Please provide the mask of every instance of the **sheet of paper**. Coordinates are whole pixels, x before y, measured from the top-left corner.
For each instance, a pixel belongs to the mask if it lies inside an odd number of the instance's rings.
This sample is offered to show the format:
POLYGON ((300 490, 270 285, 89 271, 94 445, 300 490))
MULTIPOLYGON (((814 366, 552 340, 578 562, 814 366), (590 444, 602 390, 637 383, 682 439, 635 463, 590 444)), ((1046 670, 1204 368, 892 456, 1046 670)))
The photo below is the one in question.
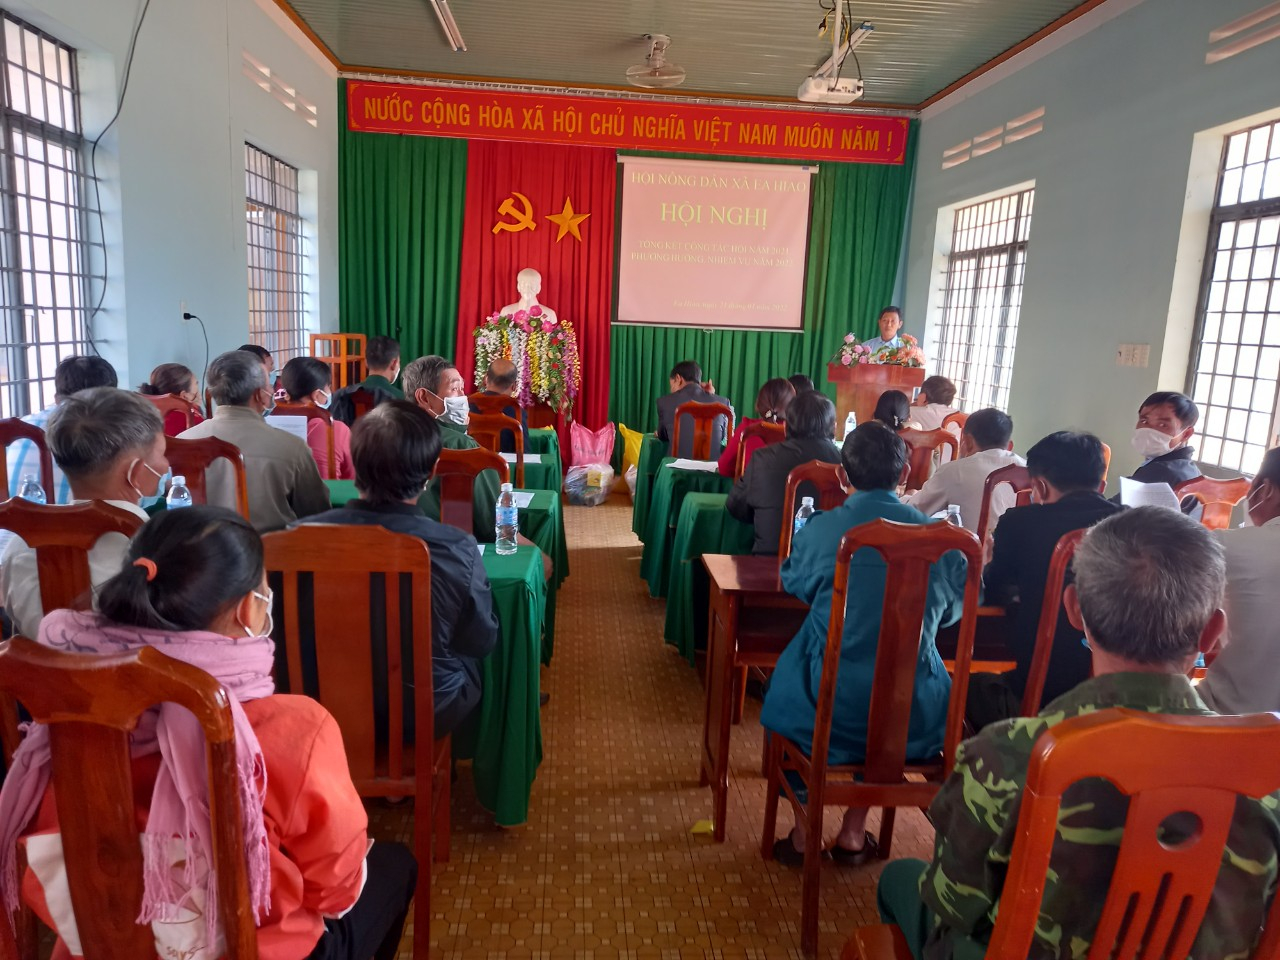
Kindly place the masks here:
POLYGON ((513 494, 515 505, 518 509, 524 509, 529 507, 534 497, 534 491, 527 491, 515 490, 513 494))
POLYGON ((709 472, 716 472, 718 467, 717 461, 706 461, 678 458, 667 465, 675 469, 709 472))
MULTIPOLYGON (((523 459, 526 464, 539 464, 542 462, 540 453, 525 453, 523 459)), ((516 464, 516 454, 512 452, 504 452, 500 454, 507 463, 512 464, 516 464)))
POLYGON ((308 418, 300 416, 271 415, 264 418, 266 423, 271 426, 284 431, 298 437, 305 442, 307 438, 307 428, 308 418))
POLYGON ((484 543, 478 543, 477 545, 480 556, 483 556, 484 552, 484 543))
POLYGON ((1121 490, 1121 503, 1127 507, 1157 506, 1180 510, 1179 500, 1168 483, 1143 483, 1123 476, 1120 480, 1121 490))

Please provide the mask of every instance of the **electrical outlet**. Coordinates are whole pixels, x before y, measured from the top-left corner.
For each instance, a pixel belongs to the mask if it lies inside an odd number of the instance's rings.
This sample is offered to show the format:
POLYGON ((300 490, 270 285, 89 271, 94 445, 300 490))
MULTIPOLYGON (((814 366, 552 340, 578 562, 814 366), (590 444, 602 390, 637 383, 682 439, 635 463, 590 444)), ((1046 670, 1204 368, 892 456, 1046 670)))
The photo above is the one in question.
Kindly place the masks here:
POLYGON ((180 311, 179 315, 182 323, 185 324, 189 321, 186 320, 187 308, 186 300, 180 300, 180 311))

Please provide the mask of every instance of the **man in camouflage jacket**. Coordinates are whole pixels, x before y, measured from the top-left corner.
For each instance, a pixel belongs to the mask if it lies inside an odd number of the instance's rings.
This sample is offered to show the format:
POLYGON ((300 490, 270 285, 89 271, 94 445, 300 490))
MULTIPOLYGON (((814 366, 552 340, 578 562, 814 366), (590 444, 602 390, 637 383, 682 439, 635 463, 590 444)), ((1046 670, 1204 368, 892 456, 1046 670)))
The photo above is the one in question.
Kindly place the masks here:
MULTIPOLYGON (((1041 732, 1066 719, 1115 706, 1166 714, 1211 715, 1186 677, 1198 651, 1209 649, 1223 632, 1224 563, 1220 546, 1201 526, 1173 511, 1152 507, 1126 511, 1102 522, 1087 535, 1074 558, 1076 580, 1064 599, 1073 624, 1086 633, 1095 676, 1053 701, 1037 716, 994 723, 961 746, 954 771, 929 809, 937 834, 933 861, 901 860, 887 865, 877 891, 882 918, 901 927, 917 960, 981 959, 994 924, 1014 841, 1020 801, 1032 748, 1041 732)), ((1127 800, 1107 782, 1094 778, 1077 783, 1064 794, 1050 870, 1029 959, 1072 960, 1085 957, 1100 915, 1123 831, 1127 800)), ((1214 893, 1191 955, 1196 960, 1248 957, 1254 945, 1277 880, 1277 853, 1280 849, 1280 802, 1275 795, 1256 801, 1242 797, 1237 806, 1214 893)), ((1171 824, 1167 840, 1177 842, 1178 825, 1171 824)))

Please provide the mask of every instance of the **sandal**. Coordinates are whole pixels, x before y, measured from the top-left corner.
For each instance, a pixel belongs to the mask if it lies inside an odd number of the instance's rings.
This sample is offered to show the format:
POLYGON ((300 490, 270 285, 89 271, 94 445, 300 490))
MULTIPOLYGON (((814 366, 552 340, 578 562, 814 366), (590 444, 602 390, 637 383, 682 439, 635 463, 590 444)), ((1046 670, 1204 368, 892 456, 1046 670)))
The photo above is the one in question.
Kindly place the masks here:
MULTIPOLYGON (((787 867, 801 867, 804 862, 804 852, 796 849, 789 835, 776 841, 772 850, 774 860, 787 867)), ((821 858, 828 858, 827 851, 822 851, 821 858)))
POLYGON ((853 850, 835 845, 830 848, 830 853, 835 862, 843 866, 855 867, 863 865, 879 856, 878 842, 868 833, 864 833, 864 843, 861 849, 853 850))

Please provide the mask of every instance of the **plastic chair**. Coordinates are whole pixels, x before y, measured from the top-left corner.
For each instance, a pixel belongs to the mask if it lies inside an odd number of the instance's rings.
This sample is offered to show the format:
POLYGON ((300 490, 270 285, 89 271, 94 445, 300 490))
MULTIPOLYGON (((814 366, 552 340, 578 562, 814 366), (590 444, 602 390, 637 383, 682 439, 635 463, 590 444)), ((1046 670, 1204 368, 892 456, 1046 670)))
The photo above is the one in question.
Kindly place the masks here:
POLYGON ((878 519, 845 532, 837 553, 828 629, 811 744, 802 745, 770 732, 769 737, 765 816, 761 844, 762 857, 770 859, 775 839, 778 797, 782 789, 795 804, 797 794, 785 772, 795 772, 809 793, 803 814, 806 838, 802 885, 801 949, 809 955, 817 948, 821 843, 824 806, 883 807, 878 856, 888 859, 897 806, 927 807, 952 769, 963 730, 963 720, 981 582, 982 548, 973 532, 943 522, 916 526, 878 519), (828 757, 849 585, 851 556, 863 548, 879 552, 887 565, 885 591, 868 714, 865 763, 831 767, 828 757), (905 755, 931 564, 953 549, 962 553, 967 561, 963 612, 941 756, 914 759, 905 755))
POLYGON ((502 433, 509 431, 514 437, 515 455, 515 487, 522 489, 525 485, 524 456, 524 436, 519 419, 500 413, 478 413, 470 415, 467 432, 480 446, 500 455, 502 433))
POLYGON ((784 425, 761 421, 757 421, 745 426, 740 436, 735 462, 734 479, 741 477, 745 470, 748 451, 747 447, 748 441, 754 441, 751 453, 761 447, 784 441, 786 437, 786 430, 784 425))
MULTIPOLYGON (((56 498, 53 463, 47 444, 44 432, 41 428, 23 421, 19 418, 8 418, 0 420, 0 446, 6 450, 9 445, 20 440, 26 440, 36 445, 41 485, 50 501, 56 498)), ((8 473, 7 456, 0 456, 0 493, 5 497, 9 496, 10 480, 8 473)))
POLYGON ((361 417, 371 411, 377 404, 377 399, 374 394, 362 387, 358 387, 348 395, 352 406, 352 424, 361 417))
MULTIPOLYGON (((1064 943, 1074 934, 1089 938, 1088 960, 1112 957, 1189 957, 1217 882, 1239 795, 1259 799, 1280 789, 1280 768, 1257 760, 1280 752, 1280 716, 1269 714, 1235 717, 1171 716, 1114 708, 1065 720, 1042 733, 1033 748, 1021 801, 1014 843, 995 922, 985 954, 987 960, 1021 960, 1040 951, 1032 945, 1053 851, 1064 794, 1069 787, 1088 778, 1103 778, 1130 800, 1114 869, 1096 930, 1061 930, 1064 943), (1168 817, 1187 810, 1200 821, 1196 836, 1177 845, 1161 842, 1162 824, 1168 817)), ((911 955, 897 926, 878 925, 857 929, 844 948, 843 960, 907 960, 911 955)), ((1273 960, 1280 955, 1280 898, 1273 898, 1259 942, 1251 955, 1256 960, 1273 960)), ((1057 866, 1063 883, 1072 881, 1069 863, 1057 866)))
POLYGON ((1031 484, 1030 475, 1026 467, 1015 463, 1011 463, 990 473, 985 480, 977 530, 979 540, 985 543, 988 534, 991 517, 991 499, 996 489, 1004 483, 1013 488, 1018 506, 1030 504, 1031 484))
POLYGON ((362 382, 367 376, 366 354, 367 350, 367 339, 365 334, 351 333, 319 334, 314 333, 310 335, 309 351, 311 356, 327 364, 330 368, 332 384, 337 388, 343 388, 352 383, 362 382))
POLYGON ((908 490, 920 489, 931 475, 934 452, 946 448, 950 453, 950 460, 954 461, 958 456, 958 441, 954 433, 942 428, 926 431, 908 428, 898 432, 908 447, 910 469, 906 485, 908 490))
POLYGON ((1211 530, 1220 530, 1229 528, 1234 507, 1248 495, 1252 481, 1245 477, 1218 479, 1202 476, 1178 483, 1174 490, 1179 499, 1193 495, 1202 505, 1201 524, 1211 530))
POLYGON ((690 459, 698 460, 716 460, 718 455, 712 452, 712 437, 716 420, 721 417, 726 418, 725 437, 731 436, 735 428, 735 420, 732 408, 725 404, 687 401, 676 408, 673 433, 670 450, 678 456, 681 449, 682 426, 687 416, 692 423, 693 439, 690 459))
POLYGON ((493 470, 497 472, 501 483, 509 482, 509 471, 507 462, 498 454, 483 448, 457 450, 441 449, 433 476, 440 481, 441 522, 470 534, 474 531, 473 515, 474 485, 477 477, 485 470, 493 470))
POLYGON ((780 533, 779 557, 783 559, 789 557, 794 533, 794 518, 801 484, 815 492, 815 503, 818 509, 829 510, 841 505, 852 491, 843 465, 814 460, 796 466, 788 475, 783 498, 783 521, 780 533))
POLYGON ((1075 552, 1088 530, 1082 529, 1067 533, 1060 538, 1051 556, 1032 656, 1028 671, 1021 708, 1021 716, 1035 717, 1039 712, 1063 600, 1066 576, 1075 552))
POLYGON ((518 401, 513 396, 497 394, 488 394, 481 391, 468 395, 468 402, 474 413, 485 414, 503 414, 506 409, 518 406, 518 401))
POLYGON ((1104 471, 1102 480, 1099 489, 1099 493, 1105 493, 1107 485, 1112 452, 1109 445, 1100 441, 1104 462, 1104 471))
POLYGON ((180 396, 172 394, 154 395, 140 394, 155 405, 163 418, 170 412, 177 412, 183 414, 186 420, 185 429, 189 429, 194 425, 193 414, 204 415, 196 406, 180 396))
POLYGON ((421 872, 414 907, 414 957, 426 958, 430 939, 430 869, 433 833, 437 860, 449 860, 450 736, 434 741, 431 620, 431 566, 428 548, 421 539, 375 526, 306 524, 262 537, 268 574, 282 578, 276 635, 286 655, 289 692, 314 696, 335 718, 343 737, 353 783, 361 797, 414 797, 415 851, 421 872), (305 686, 300 584, 308 579, 312 601, 307 662, 314 658, 317 687, 305 686), (387 709, 387 742, 379 742, 375 731, 374 686, 385 689, 387 709), (384 612, 382 637, 371 631, 371 613, 376 595, 384 612), (406 688, 411 690, 415 734, 412 745, 406 736, 406 688), (412 669, 402 659, 402 637, 410 641, 412 669), (429 783, 429 788, 419 789, 419 776, 429 783))
POLYGON ((327 437, 327 452, 328 474, 326 479, 338 479, 334 435, 334 429, 331 415, 329 411, 308 403, 276 402, 272 412, 276 416, 300 416, 312 420, 319 420, 325 424, 327 437))
POLYGON ((184 476, 194 504, 207 504, 207 471, 210 465, 221 458, 228 461, 234 473, 235 508, 245 519, 250 519, 246 474, 243 456, 238 447, 231 443, 215 437, 196 439, 182 439, 166 436, 165 455, 175 476, 184 476))
MULTIPOLYGON (((150 926, 136 924, 143 896, 143 861, 135 810, 129 736, 139 716, 160 702, 175 702, 190 711, 200 723, 206 737, 210 819, 213 829, 212 859, 228 956, 237 960, 257 960, 256 930, 252 921, 236 771, 235 734, 227 690, 209 674, 148 647, 122 654, 94 655, 57 652, 20 637, 0 644, 0 691, 20 701, 36 721, 50 727, 51 771, 72 906, 86 960, 130 960, 155 956, 155 941, 150 926)), ((0 935, 0 953, 11 958, 35 945, 9 942, 7 924, 0 935)), ((18 924, 18 936, 23 937, 26 925, 18 924)))

